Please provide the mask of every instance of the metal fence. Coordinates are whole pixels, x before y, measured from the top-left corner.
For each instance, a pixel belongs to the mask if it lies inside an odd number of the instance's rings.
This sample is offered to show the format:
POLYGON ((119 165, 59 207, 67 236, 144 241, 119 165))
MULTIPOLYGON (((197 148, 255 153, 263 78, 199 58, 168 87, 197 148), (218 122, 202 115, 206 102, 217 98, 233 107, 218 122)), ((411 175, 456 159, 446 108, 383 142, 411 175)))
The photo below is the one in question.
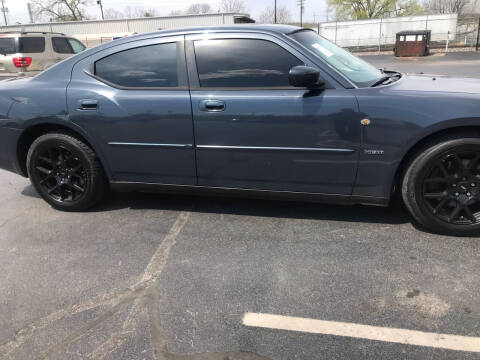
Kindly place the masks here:
POLYGON ((355 21, 320 23, 315 29, 323 36, 341 46, 348 48, 353 51, 378 51, 391 50, 395 47, 396 33, 407 30, 431 30, 431 48, 450 50, 457 48, 473 48, 477 47, 479 15, 472 15, 459 17, 455 14, 443 14, 441 15, 431 15, 363 20, 355 21))
MULTIPOLYGON (((375 19, 352 21, 319 23, 311 26, 323 36, 341 46, 348 48, 353 51, 378 51, 391 50, 395 47, 396 33, 407 30, 431 30, 431 48, 435 49, 478 48, 479 14, 457 16, 457 14, 443 14, 439 15, 431 15, 375 19)), ((107 20, 97 20, 73 22, 56 22, 50 23, 1 26, 0 31, 48 31, 61 32, 77 38, 89 47, 105 42, 110 41, 115 37, 144 32, 154 31, 160 28, 175 28, 187 26, 231 24, 242 22, 251 21, 248 14, 234 13, 219 13, 217 14, 191 15, 129 19, 107 20)))
POLYGON ((0 32, 9 31, 32 31, 59 32, 67 35, 76 37, 89 47, 94 46, 107 41, 111 41, 113 37, 117 37, 137 33, 151 32, 160 29, 166 29, 195 26, 233 24, 252 21, 248 14, 238 13, 214 13, 212 14, 188 15, 123 19, 105 20, 96 20, 42 23, 2 26, 0 26, 0 32))

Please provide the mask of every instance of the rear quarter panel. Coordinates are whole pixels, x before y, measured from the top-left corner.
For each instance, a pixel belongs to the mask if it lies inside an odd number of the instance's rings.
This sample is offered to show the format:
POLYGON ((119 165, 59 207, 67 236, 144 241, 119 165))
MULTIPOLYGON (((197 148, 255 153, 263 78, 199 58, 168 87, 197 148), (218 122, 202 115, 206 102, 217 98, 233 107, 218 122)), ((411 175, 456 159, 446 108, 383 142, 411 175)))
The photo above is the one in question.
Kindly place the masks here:
MULTIPOLYGON (((21 173, 19 163, 17 156, 17 147, 19 138, 25 129, 38 124, 59 124, 69 127, 68 115, 66 111, 66 101, 65 92, 66 80, 60 81, 42 81, 35 78, 23 78, 0 81, 0 139, 3 143, 1 149, 3 153, 4 160, 9 158, 9 164, 13 163, 14 171, 21 173)), ((7 170, 13 170, 10 165, 7 170)))

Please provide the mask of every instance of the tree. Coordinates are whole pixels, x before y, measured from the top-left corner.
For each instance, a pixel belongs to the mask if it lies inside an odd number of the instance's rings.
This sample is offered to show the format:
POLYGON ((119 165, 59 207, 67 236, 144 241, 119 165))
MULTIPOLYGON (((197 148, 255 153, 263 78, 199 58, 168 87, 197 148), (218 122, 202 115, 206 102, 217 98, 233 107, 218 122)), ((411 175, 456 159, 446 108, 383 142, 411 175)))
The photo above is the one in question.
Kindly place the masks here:
POLYGON ((401 2, 398 3, 399 7, 395 10, 395 16, 407 16, 420 15, 425 14, 425 8, 421 5, 415 0, 409 0, 401 2))
POLYGON ((149 9, 145 9, 144 7, 138 6, 133 7, 129 6, 127 6, 124 11, 126 19, 127 18, 135 18, 148 17, 152 17, 157 15, 157 11, 153 8, 149 9))
POLYGON ((143 17, 153 17, 158 16, 158 14, 157 10, 153 8, 149 8, 144 11, 144 13, 143 17))
POLYGON ((397 16, 416 15, 425 13, 423 9, 416 0, 327 0, 329 8, 333 8, 335 12, 337 20, 352 20, 376 18, 397 16))
POLYGON ((207 3, 195 3, 191 5, 190 5, 185 12, 185 14, 201 14, 212 13, 213 11, 212 7, 207 3))
POLYGON ((78 21, 86 19, 86 12, 85 8, 88 4, 88 0, 32 0, 32 12, 35 20, 62 21, 78 21))
POLYGON ((172 16, 176 16, 183 15, 183 11, 179 10, 174 10, 170 11, 169 15, 172 16))
POLYGON ((469 0, 427 0, 425 3, 425 8, 431 13, 439 14, 454 13, 460 14, 464 13, 466 8, 475 8, 475 4, 469 0))
POLYGON ((237 13, 241 13, 246 12, 246 8, 245 4, 243 0, 221 0, 220 5, 220 9, 222 12, 237 13))
MULTIPOLYGON (((290 11, 287 7, 283 6, 279 6, 278 8, 277 6, 277 23, 285 24, 286 23, 290 23, 292 19, 292 16, 290 11)), ((274 8, 272 7, 268 7, 260 14, 259 18, 259 22, 262 23, 274 23, 274 8)))
POLYGON ((126 15, 120 11, 117 10, 112 8, 108 8, 104 10, 104 18, 107 19, 121 19, 126 17, 126 15))

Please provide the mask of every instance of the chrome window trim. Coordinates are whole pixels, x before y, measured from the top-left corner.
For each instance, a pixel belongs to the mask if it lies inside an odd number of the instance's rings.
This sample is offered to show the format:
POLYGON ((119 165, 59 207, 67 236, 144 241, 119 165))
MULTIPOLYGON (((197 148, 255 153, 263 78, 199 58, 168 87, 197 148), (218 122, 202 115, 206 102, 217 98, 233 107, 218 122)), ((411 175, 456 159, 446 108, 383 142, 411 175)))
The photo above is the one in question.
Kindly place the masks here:
POLYGON ((126 142, 108 142, 108 145, 113 146, 120 146, 141 147, 156 147, 175 148, 192 148, 194 144, 177 144, 155 143, 146 143, 126 142))
POLYGON ((238 146, 216 145, 196 145, 197 148, 202 149, 216 149, 239 150, 269 150, 292 151, 310 151, 331 152, 352 153, 356 150, 351 149, 341 148, 313 148, 307 147, 309 148, 299 147, 275 147, 253 146, 238 146))

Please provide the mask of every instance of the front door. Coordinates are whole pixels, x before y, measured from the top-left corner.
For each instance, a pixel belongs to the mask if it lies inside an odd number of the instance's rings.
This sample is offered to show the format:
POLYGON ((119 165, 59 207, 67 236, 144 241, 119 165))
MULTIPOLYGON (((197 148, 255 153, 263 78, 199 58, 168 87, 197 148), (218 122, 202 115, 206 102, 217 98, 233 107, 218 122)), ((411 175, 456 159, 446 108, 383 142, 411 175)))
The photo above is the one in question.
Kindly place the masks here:
POLYGON ((195 159, 190 97, 187 85, 183 35, 169 38, 157 38, 131 42, 110 48, 95 54, 77 63, 74 68, 71 82, 68 87, 68 106, 71 119, 88 133, 95 135, 95 140, 108 161, 109 168, 115 181, 194 185, 196 182, 195 159))
POLYGON ((251 38, 245 36, 218 34, 209 38, 192 36, 187 37, 187 54, 194 51, 196 61, 189 63, 189 68, 196 147, 198 185, 284 191, 309 192, 336 194, 351 194, 356 172, 361 137, 358 111, 354 96, 347 89, 331 87, 318 92, 289 86, 288 73, 291 67, 302 64, 313 66, 310 62, 289 45, 268 36, 251 38), (196 68, 198 79, 192 78, 192 68, 196 68))

